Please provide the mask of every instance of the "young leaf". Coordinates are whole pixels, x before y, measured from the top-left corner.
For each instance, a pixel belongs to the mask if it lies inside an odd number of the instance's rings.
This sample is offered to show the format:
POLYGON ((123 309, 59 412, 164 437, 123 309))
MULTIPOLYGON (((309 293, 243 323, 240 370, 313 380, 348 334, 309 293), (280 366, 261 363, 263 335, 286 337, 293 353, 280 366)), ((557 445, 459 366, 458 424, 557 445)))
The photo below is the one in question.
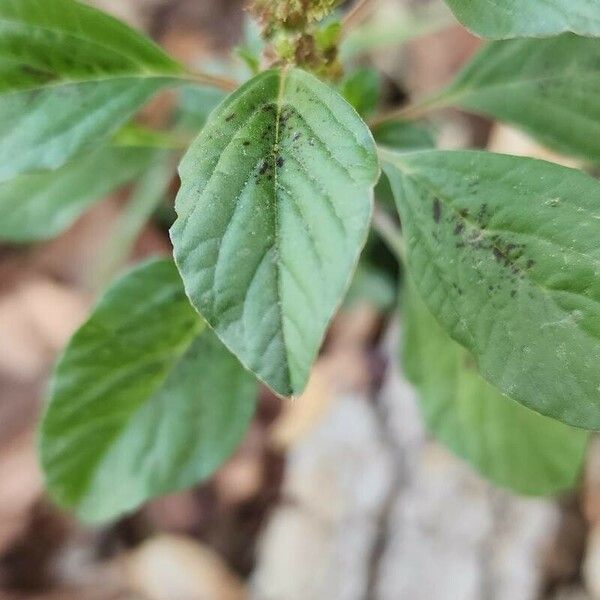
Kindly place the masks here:
POLYGON ((0 240, 15 242, 27 242, 52 238, 67 228, 94 202, 143 172, 151 163, 154 151, 148 148, 107 145, 68 163, 56 170, 20 175, 8 181, 0 182, 0 240))
POLYGON ((600 261, 597 242, 600 235, 600 184, 585 173, 541 161, 482 152, 427 151, 403 154, 384 153, 385 169, 395 195, 406 239, 409 268, 416 285, 427 306, 449 334, 473 353, 482 375, 504 393, 535 411, 587 429, 600 429, 600 261))
POLYGON ((184 70, 149 40, 113 18, 73 0, 0 0, 0 149, 0 182, 28 170, 57 168, 91 144, 106 138, 115 131, 156 91, 180 77, 184 70))
POLYGON ((596 161, 600 161, 600 105, 598 98, 600 91, 600 39, 581 38, 569 33, 555 38, 544 40, 515 40, 492 43, 486 46, 462 72, 448 90, 441 95, 440 103, 452 104, 517 125, 550 147, 560 151, 596 161))
POLYGON ((353 109, 334 91, 310 75, 297 69, 285 72, 271 70, 258 75, 225 100, 212 115, 180 166, 182 185, 176 203, 178 218, 171 230, 175 255, 189 298, 227 346, 256 375, 283 396, 302 392, 328 323, 344 295, 369 229, 373 189, 379 170, 372 135, 353 109))
POLYGON ((378 124, 372 128, 373 135, 377 143, 391 149, 401 151, 430 148, 435 147, 435 141, 431 131, 422 125, 400 120, 392 120, 378 124))
POLYGON ((427 426, 438 439, 494 483, 524 494, 547 494, 570 488, 574 485, 581 468, 589 434, 585 431, 568 426, 532 411, 503 395, 479 375, 472 356, 468 351, 450 338, 433 317, 419 296, 413 285, 409 283, 403 297, 404 334, 403 355, 406 373, 418 390, 420 406, 427 426))
POLYGON ((345 99, 350 103, 361 116, 365 117, 373 113, 377 106, 380 97, 381 83, 381 79, 378 72, 372 68, 362 67, 352 72, 345 78, 340 87, 340 92, 345 99))
POLYGON ((569 31, 585 36, 600 36, 600 0, 555 0, 548 2, 537 0, 459 0, 446 0, 458 20, 475 33, 484 37, 500 39, 519 37, 537 37, 552 36, 569 31))
POLYGON ((253 379, 226 350, 203 323, 188 302, 177 270, 171 261, 154 260, 128 273, 108 290, 87 321, 74 336, 57 364, 50 387, 50 400, 41 426, 40 455, 49 491, 60 505, 74 508, 82 518, 91 521, 104 521, 131 510, 148 498, 187 487, 208 476, 229 455, 244 433, 254 409, 255 385, 253 379))

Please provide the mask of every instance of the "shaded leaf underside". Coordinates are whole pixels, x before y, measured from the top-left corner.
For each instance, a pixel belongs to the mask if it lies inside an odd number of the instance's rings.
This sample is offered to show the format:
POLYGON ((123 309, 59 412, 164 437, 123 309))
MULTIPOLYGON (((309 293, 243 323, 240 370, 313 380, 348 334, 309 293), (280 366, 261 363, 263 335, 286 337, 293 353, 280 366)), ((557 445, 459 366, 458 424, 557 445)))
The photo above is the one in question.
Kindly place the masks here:
POLYGON ((154 153, 152 149, 140 147, 122 147, 106 145, 53 171, 25 174, 0 183, 0 239, 18 242, 47 239, 57 235, 66 228, 94 202, 126 182, 134 178, 150 165, 154 153))
POLYGON ((581 469, 589 434, 539 414, 503 395, 479 374, 473 358, 468 351, 450 338, 427 309, 413 285, 409 283, 403 297, 403 313, 405 317, 403 358, 407 374, 418 390, 421 409, 428 427, 438 439, 494 483, 524 494, 547 494, 570 488, 576 481, 581 469))

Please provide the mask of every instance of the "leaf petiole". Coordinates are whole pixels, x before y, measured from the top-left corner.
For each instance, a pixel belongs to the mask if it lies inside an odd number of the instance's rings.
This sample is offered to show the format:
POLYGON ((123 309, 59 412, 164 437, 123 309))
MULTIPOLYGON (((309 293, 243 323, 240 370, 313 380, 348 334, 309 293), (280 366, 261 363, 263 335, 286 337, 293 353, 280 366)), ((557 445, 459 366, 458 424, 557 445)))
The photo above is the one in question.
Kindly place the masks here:
POLYGON ((406 264, 406 252, 404 240, 401 231, 399 227, 384 210, 375 205, 372 223, 374 229, 378 234, 389 249, 400 262, 406 264))

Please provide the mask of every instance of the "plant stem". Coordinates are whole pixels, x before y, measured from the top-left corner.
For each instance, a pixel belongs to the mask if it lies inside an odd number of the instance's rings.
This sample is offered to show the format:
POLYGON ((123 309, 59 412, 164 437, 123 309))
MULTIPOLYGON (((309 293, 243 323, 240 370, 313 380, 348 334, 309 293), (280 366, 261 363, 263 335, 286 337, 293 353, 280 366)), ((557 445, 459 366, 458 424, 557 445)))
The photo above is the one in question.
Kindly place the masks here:
POLYGON ((406 264, 406 254, 404 240, 400 228, 397 226, 386 212, 376 205, 374 209, 373 218, 373 227, 377 232, 393 254, 397 258, 399 262, 406 264))
POLYGON ((188 71, 187 74, 190 81, 203 85, 205 85, 219 89, 227 92, 231 92, 235 90, 239 87, 239 83, 232 79, 200 72, 188 71))
POLYGON ((346 33, 356 26, 363 22, 369 15, 373 9, 376 2, 376 0, 357 0, 357 1, 344 17, 342 23, 342 29, 344 33, 346 33))
POLYGON ((106 244, 107 251, 103 254, 94 274, 92 283, 97 290, 104 288, 107 284, 119 271, 127 261, 140 234, 156 209, 165 196, 175 171, 176 162, 172 154, 165 150, 157 150, 153 164, 148 170, 138 181, 128 203, 112 231, 106 244))
POLYGON ((435 110, 446 107, 449 103, 447 98, 443 96, 435 96, 416 103, 403 106, 382 113, 369 120, 369 126, 374 127, 388 121, 395 120, 407 120, 412 121, 420 119, 429 113, 435 110))

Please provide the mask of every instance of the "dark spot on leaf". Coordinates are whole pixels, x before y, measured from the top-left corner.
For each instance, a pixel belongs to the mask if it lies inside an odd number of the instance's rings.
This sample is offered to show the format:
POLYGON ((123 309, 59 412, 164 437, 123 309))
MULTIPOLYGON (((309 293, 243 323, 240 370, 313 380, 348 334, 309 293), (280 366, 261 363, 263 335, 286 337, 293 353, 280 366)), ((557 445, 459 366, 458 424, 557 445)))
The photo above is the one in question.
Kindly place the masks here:
POLYGON ((285 161, 284 161, 283 157, 279 156, 278 158, 277 156, 276 165, 279 169, 280 168, 283 166, 285 161))
POLYGON ((247 140, 246 139, 243 143, 244 146, 249 146, 250 144, 251 143, 247 140))
POLYGON ((261 165, 259 172, 260 175, 264 175, 267 171, 269 167, 268 161, 266 160, 264 160, 261 165))
POLYGON ((20 69, 23 74, 27 76, 34 77, 39 81, 48 82, 56 79, 59 77, 56 73, 42 69, 26 64, 20 65, 20 69))
POLYGON ((461 234, 463 231, 465 226, 463 221, 458 221, 455 226, 454 229, 454 234, 457 235, 461 234))
POLYGON ((472 355, 470 354, 466 354, 464 358, 464 364, 465 368, 470 369, 474 369, 476 368, 476 364, 474 359, 472 355))
POLYGON ((227 122, 231 121, 236 115, 234 114, 236 113, 232 113, 226 117, 225 120, 227 122))
POLYGON ((433 217, 435 222, 438 223, 440 222, 442 207, 441 209, 441 204, 439 198, 435 198, 433 202, 433 217))
POLYGON ((481 229, 486 229, 488 225, 489 219, 489 212, 487 204, 482 204, 479 209, 477 216, 477 221, 481 229))

